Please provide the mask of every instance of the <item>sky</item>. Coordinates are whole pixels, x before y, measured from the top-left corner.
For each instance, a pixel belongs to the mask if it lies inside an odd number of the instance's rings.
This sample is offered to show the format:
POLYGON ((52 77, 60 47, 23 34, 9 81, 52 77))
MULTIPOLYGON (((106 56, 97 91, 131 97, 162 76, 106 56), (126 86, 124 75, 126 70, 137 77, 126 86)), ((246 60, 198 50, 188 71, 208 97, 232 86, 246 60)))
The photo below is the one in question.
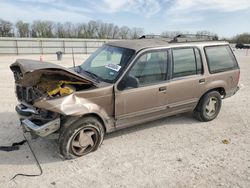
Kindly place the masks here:
POLYGON ((145 34, 160 34, 165 31, 181 31, 195 33, 196 31, 207 30, 216 33, 221 37, 231 37, 237 34, 245 32, 250 32, 250 0, 0 0, 0 18, 6 20, 13 22, 20 20, 31 22, 35 20, 46 20, 58 22, 65 22, 69 21, 75 23, 87 22, 91 20, 100 20, 104 22, 113 23, 119 26, 139 27, 144 29, 145 34))

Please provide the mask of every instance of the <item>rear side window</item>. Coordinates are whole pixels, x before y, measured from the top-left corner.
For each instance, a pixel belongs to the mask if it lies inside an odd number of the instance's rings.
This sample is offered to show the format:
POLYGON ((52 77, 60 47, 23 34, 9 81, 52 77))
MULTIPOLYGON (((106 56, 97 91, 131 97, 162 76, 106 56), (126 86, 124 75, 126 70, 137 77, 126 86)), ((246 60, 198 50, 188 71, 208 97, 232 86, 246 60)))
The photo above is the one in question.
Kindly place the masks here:
POLYGON ((173 78, 177 78, 180 77, 194 75, 203 73, 202 72, 202 64, 199 50, 195 48, 182 48, 178 49, 172 49, 173 61, 173 78))
POLYGON ((238 67, 236 60, 229 46, 207 46, 209 47, 205 47, 205 51, 208 63, 208 65, 210 73, 215 73, 227 70, 230 70, 238 67))

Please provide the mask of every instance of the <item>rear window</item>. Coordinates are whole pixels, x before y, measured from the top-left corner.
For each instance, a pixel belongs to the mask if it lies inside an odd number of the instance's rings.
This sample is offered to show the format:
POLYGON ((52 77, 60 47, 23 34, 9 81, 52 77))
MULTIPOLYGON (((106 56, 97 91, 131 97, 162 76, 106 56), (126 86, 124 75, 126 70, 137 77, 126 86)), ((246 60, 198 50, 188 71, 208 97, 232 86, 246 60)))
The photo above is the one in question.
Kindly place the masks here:
POLYGON ((234 69, 238 67, 236 60, 229 46, 208 46, 210 47, 205 47, 205 51, 208 63, 208 65, 210 73, 213 73, 222 72, 222 71, 234 69))
POLYGON ((200 74, 202 73, 202 64, 200 54, 198 49, 194 48, 179 48, 181 49, 175 48, 177 49, 172 49, 173 61, 173 78, 175 78, 193 75, 200 74))

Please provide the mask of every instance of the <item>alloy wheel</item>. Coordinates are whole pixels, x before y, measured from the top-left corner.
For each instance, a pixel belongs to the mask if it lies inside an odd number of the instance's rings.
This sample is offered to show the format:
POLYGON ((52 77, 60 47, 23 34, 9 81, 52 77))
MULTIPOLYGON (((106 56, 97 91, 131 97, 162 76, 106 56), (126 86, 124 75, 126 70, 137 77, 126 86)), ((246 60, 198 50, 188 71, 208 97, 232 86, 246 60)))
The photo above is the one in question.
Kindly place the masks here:
POLYGON ((80 156, 84 155, 92 151, 96 146, 98 142, 98 132, 95 128, 91 127, 85 127, 81 129, 73 136, 71 143, 71 147, 72 151, 75 155, 80 156))
POLYGON ((216 113, 217 109, 218 104, 217 106, 218 102, 218 99, 215 97, 211 97, 207 103, 206 106, 206 114, 211 117, 212 115, 213 117, 216 113))

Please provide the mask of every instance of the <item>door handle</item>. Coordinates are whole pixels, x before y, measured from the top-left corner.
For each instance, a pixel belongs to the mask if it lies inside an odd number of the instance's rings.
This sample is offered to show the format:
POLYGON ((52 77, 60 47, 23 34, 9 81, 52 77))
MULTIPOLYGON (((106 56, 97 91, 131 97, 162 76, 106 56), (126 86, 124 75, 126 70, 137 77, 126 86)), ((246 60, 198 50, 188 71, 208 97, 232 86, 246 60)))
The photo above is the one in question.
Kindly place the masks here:
POLYGON ((159 92, 166 92, 166 89, 168 88, 164 87, 160 87, 159 90, 159 92))
POLYGON ((201 84, 205 83, 205 78, 201 79, 199 81, 200 85, 201 84))

